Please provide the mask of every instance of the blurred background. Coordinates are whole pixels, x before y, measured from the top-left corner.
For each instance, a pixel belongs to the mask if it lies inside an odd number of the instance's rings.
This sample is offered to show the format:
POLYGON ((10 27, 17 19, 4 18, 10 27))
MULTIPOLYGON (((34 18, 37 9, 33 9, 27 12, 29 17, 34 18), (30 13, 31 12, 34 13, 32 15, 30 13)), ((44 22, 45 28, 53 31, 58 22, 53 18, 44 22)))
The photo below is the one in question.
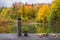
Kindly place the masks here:
POLYGON ((60 33, 60 0, 12 0, 14 1, 10 0, 0 0, 0 33, 17 33, 17 29, 18 25, 17 27, 18 23, 17 25, 18 19, 19 18, 21 18, 22 22, 21 20, 22 26, 22 31, 25 32, 23 31, 28 31, 28 33, 60 33))

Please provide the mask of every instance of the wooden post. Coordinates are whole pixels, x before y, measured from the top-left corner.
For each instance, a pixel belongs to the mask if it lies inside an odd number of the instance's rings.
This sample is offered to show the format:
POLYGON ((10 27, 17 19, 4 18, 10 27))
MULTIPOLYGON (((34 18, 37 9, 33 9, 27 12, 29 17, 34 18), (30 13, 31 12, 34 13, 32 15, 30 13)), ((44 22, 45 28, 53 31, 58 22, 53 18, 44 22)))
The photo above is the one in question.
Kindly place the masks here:
POLYGON ((21 36, 22 34, 22 29, 21 22, 21 18, 18 18, 18 36, 21 36))

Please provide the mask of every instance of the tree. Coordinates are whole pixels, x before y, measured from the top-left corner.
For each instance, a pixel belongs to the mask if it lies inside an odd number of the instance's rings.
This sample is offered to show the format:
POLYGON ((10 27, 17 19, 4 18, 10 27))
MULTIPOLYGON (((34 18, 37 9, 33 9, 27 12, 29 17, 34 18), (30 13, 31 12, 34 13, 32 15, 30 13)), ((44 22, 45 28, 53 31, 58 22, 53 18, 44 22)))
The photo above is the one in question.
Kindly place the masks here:
POLYGON ((38 12, 36 19, 37 22, 41 23, 42 27, 41 25, 42 29, 41 27, 41 32, 48 32, 46 31, 47 27, 46 29, 47 20, 46 19, 49 14, 50 8, 50 4, 46 5, 48 4, 44 4, 42 5, 41 6, 41 7, 38 12))
POLYGON ((49 9, 50 9, 49 5, 45 4, 43 5, 41 5, 43 6, 39 9, 36 20, 39 22, 42 22, 40 21, 44 22, 49 14, 49 9))
POLYGON ((59 19, 60 21, 60 10, 59 12, 60 8, 60 0, 54 0, 51 6, 51 10, 49 16, 47 18, 49 28, 50 27, 52 27, 51 33, 53 31, 54 32, 58 32, 55 30, 59 30, 55 28, 57 28, 58 27, 59 28, 58 23, 59 24, 60 23, 59 19))

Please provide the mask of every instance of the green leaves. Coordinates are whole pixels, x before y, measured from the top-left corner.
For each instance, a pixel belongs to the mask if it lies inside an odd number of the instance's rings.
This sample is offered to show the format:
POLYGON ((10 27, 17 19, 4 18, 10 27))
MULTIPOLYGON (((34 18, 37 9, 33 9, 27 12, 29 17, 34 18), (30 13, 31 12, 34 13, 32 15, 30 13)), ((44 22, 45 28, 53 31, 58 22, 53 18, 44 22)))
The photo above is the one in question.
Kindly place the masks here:
MULTIPOLYGON (((51 28, 52 31, 50 32, 57 32, 56 30, 60 30, 56 27, 58 27, 58 21, 60 23, 59 19, 60 21, 60 10, 59 12, 60 8, 60 0, 54 0, 53 4, 51 6, 50 14, 47 18, 48 23, 48 27, 52 27, 51 28)), ((58 31, 59 33, 60 31, 58 31)))

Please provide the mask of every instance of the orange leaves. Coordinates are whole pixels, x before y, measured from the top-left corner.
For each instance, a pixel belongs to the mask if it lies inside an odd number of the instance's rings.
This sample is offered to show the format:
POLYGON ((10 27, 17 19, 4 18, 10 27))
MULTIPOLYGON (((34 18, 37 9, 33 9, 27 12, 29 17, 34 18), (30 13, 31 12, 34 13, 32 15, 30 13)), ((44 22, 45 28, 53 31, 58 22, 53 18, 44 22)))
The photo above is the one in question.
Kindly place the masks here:
POLYGON ((25 5, 24 10, 25 13, 28 14, 29 10, 32 9, 32 6, 28 5, 25 5))
POLYGON ((3 18, 1 18, 0 21, 0 33, 3 33, 10 32, 12 29, 13 28, 12 25, 11 26, 7 20, 3 20, 3 18))

